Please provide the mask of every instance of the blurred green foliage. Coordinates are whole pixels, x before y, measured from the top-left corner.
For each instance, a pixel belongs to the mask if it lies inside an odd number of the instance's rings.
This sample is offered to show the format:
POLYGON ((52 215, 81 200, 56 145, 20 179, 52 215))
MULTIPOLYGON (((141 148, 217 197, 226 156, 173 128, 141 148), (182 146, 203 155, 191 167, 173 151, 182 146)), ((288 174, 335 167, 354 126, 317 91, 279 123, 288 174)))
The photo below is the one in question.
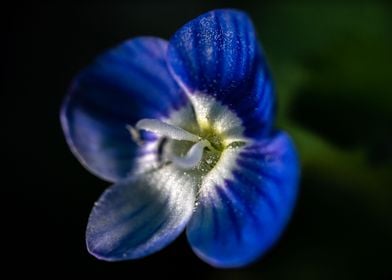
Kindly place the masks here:
POLYGON ((391 170, 392 104, 391 84, 392 42, 390 5, 373 2, 329 3, 295 3, 270 5, 257 23, 263 32, 264 43, 276 80, 280 106, 278 119, 281 126, 291 131, 299 146, 305 172, 309 169, 325 176, 327 180, 336 180, 344 186, 354 187, 353 191, 362 192, 363 195, 378 196, 374 202, 383 202, 386 207, 391 201, 392 174, 391 170))
POLYGON ((392 163, 391 139, 392 135, 392 90, 391 86, 392 40, 391 31, 392 23, 390 6, 376 1, 363 2, 334 3, 324 2, 297 2, 273 4, 267 6, 259 16, 255 16, 275 78, 279 99, 278 124, 291 132, 298 143, 305 173, 309 170, 339 183, 374 199, 371 203, 383 203, 383 207, 389 206, 391 201, 392 163))

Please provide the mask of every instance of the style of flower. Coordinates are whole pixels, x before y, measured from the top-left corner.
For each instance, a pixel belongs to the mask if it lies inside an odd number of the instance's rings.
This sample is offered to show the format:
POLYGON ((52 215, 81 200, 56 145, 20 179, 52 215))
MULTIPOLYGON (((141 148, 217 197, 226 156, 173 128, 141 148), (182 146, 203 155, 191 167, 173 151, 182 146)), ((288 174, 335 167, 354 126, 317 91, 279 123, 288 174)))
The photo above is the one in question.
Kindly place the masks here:
POLYGON ((294 146, 288 135, 273 128, 275 109, 275 95, 263 52, 257 40, 253 25, 246 14, 238 10, 225 9, 211 11, 191 21, 177 31, 169 41, 151 37, 140 37, 127 41, 99 57, 94 64, 86 68, 74 79, 61 111, 61 123, 69 146, 82 165, 97 176, 115 184, 104 192, 93 208, 88 223, 86 234, 87 247, 90 253, 100 259, 111 261, 141 258, 157 251, 168 245, 185 229, 191 247, 198 256, 211 265, 218 267, 239 267, 249 264, 265 253, 277 240, 288 221, 296 200, 299 166, 294 146))

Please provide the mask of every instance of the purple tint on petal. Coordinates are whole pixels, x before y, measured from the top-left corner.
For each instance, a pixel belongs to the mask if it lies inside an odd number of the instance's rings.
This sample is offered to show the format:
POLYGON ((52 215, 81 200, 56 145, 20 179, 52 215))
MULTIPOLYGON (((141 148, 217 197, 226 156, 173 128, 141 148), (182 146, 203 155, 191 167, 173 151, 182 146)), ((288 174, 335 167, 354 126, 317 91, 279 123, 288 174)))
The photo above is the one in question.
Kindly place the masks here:
POLYGON ((191 220, 188 225, 187 234, 190 243, 195 252, 205 261, 216 267, 239 267, 249 264, 264 254, 277 240, 282 233, 291 215, 297 195, 299 172, 299 164, 294 145, 288 135, 284 133, 276 133, 271 138, 260 141, 244 148, 239 154, 237 162, 237 167, 232 173, 232 179, 225 180, 223 184, 213 186, 214 191, 208 191, 204 194, 202 185, 199 203, 191 220))
POLYGON ((141 258, 162 249, 175 239, 184 229, 192 213, 195 200, 195 187, 188 178, 170 167, 166 167, 157 171, 144 174, 121 181, 107 189, 95 205, 90 215, 86 233, 86 241, 89 252, 100 259, 111 261, 141 258))
POLYGON ((235 10, 225 9, 227 10, 215 10, 204 14, 189 22, 179 29, 170 40, 168 52, 169 67, 177 81, 191 94, 196 94, 200 92, 211 95, 236 113, 243 122, 246 136, 253 138, 264 137, 270 133, 275 114, 275 97, 271 79, 265 58, 258 41, 252 22, 245 13, 235 10))
MULTIPOLYGON (((91 65, 84 70, 74 79, 61 110, 61 122, 68 144, 75 155, 86 168, 96 175, 108 181, 115 181, 128 176, 133 167, 138 148, 130 136, 127 125, 133 125, 142 118, 162 118, 168 116, 170 112, 179 108, 186 103, 186 97, 171 76, 166 65, 166 58, 167 42, 159 38, 147 37, 142 37, 127 41, 115 48, 102 55, 91 65)), ((145 135, 147 141, 154 139, 151 135, 145 135)))

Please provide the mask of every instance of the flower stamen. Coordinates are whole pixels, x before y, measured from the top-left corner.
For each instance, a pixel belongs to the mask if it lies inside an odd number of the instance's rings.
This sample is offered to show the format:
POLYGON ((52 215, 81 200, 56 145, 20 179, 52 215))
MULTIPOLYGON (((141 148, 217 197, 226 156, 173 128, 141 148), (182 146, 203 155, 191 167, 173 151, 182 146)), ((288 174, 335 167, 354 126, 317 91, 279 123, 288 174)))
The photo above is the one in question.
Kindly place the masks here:
POLYGON ((198 166, 202 160, 203 156, 204 148, 214 152, 218 152, 208 140, 187 131, 180 127, 155 119, 142 119, 136 123, 136 128, 130 130, 133 139, 139 139, 135 135, 139 135, 139 130, 145 130, 161 136, 163 139, 194 142, 194 143, 183 156, 178 156, 178 148, 182 146, 177 145, 175 149, 167 149, 163 147, 167 144, 166 140, 160 149, 163 151, 158 154, 163 154, 165 160, 172 163, 182 169, 187 170, 192 169, 198 166))
POLYGON ((198 136, 193 134, 181 128, 164 122, 156 119, 142 119, 136 123, 136 128, 140 130, 144 130, 155 133, 155 134, 175 140, 184 141, 197 142, 202 139, 198 136))
POLYGON ((142 146, 144 144, 143 140, 142 140, 140 135, 139 130, 130 125, 126 125, 126 128, 130 134, 132 139, 137 145, 142 146))

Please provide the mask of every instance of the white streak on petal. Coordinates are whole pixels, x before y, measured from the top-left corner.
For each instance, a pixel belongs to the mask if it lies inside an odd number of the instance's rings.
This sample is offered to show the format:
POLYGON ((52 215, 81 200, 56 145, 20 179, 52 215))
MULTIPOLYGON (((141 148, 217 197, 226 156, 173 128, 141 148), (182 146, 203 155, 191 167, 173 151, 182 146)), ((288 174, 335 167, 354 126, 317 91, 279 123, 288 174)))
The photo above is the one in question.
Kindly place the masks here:
POLYGON ((183 230, 192 214, 195 198, 195 189, 199 182, 199 178, 187 175, 173 166, 167 166, 154 172, 128 178, 107 189, 96 204, 90 216, 86 234, 88 251, 100 259, 112 261, 141 258, 162 249, 176 238, 183 230))
POLYGON ((157 141, 148 142, 144 144, 141 148, 140 153, 135 162, 135 164, 129 174, 132 175, 138 174, 142 174, 158 168, 160 165, 159 159, 158 158, 158 154, 159 140, 155 140, 157 141))
POLYGON ((199 200, 203 196, 209 197, 213 197, 213 193, 215 193, 217 185, 221 186, 225 186, 225 180, 233 180, 234 178, 232 173, 235 168, 238 167, 236 163, 242 148, 228 148, 223 151, 219 160, 216 164, 214 168, 205 176, 201 185, 200 194, 199 200))

